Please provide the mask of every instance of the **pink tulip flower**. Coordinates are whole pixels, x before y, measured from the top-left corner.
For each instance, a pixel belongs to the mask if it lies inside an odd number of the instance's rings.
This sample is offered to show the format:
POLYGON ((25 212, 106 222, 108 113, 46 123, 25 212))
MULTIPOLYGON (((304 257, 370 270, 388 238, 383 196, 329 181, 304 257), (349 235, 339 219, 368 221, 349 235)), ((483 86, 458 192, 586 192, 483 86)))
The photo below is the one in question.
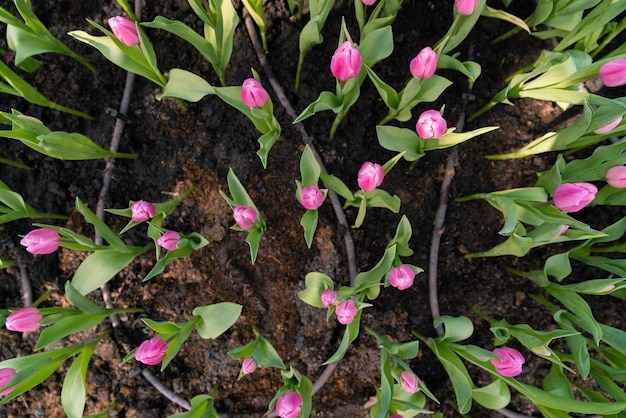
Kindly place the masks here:
POLYGON ((455 4, 456 6, 457 12, 461 15, 467 16, 473 14, 478 2, 478 0, 455 0, 455 4))
POLYGON ((525 362, 525 360, 521 353, 515 349, 509 347, 495 348, 492 352, 500 358, 500 360, 495 359, 491 359, 491 363, 495 366, 497 372, 503 376, 510 377, 514 377, 518 375, 522 372, 522 366, 525 362))
POLYGON ((253 224, 257 221, 258 217, 256 210, 252 207, 246 207, 241 205, 234 208, 233 213, 233 217, 238 227, 244 230, 250 229, 253 224))
MULTIPOLYGON (((15 369, 8 367, 0 369, 0 389, 4 388, 9 383, 16 373, 15 369)), ((0 397, 6 396, 12 392, 16 387, 11 387, 0 392, 0 397)))
POLYGON ((381 165, 367 161, 366 160, 361 167, 358 173, 358 184, 361 189, 365 191, 371 191, 375 189, 382 184, 384 176, 384 171, 381 165))
POLYGON ((21 239, 20 244, 27 248, 25 249, 32 254, 50 254, 54 252, 58 249, 60 241, 60 236, 55 230, 48 228, 40 228, 31 231, 21 239))
POLYGON ((425 139, 434 138, 438 138, 445 134, 447 127, 447 123, 438 110, 427 110, 422 113, 418 119, 416 126, 416 131, 421 138, 425 139))
POLYGON ((337 319, 341 324, 346 325, 351 323, 356 315, 358 311, 356 304, 352 299, 348 299, 343 301, 338 304, 335 310, 336 316, 337 314, 337 319))
POLYGON ((155 207, 152 203, 140 200, 131 205, 131 217, 133 221, 138 223, 143 222, 154 217, 156 211, 155 207))
POLYGON ((157 241, 158 245, 169 251, 172 251, 176 249, 181 237, 176 231, 169 230, 159 237, 157 241))
POLYGON ((609 169, 606 174, 607 183, 612 186, 616 188, 626 188, 626 166, 616 166, 609 169))
POLYGON ((8 330, 20 332, 32 332, 38 330, 40 321, 44 318, 35 307, 26 307, 12 313, 7 317, 5 326, 8 330))
POLYGON ((592 184, 584 182, 580 182, 576 183, 565 183, 558 186, 554 192, 553 197, 554 206, 565 212, 578 212, 589 204, 595 197, 598 190, 596 186, 592 184))
POLYGON ((561 229, 557 235, 557 237, 559 237, 565 234, 565 232, 569 229, 569 225, 562 225, 561 229))
POLYGON ((325 198, 325 197, 321 190, 316 186, 308 186, 303 188, 301 192, 302 200, 301 198, 301 203, 306 209, 311 210, 317 210, 322 204, 325 198))
POLYGON ((594 133, 599 134, 605 134, 611 131, 621 123, 622 119, 622 117, 621 116, 607 124, 595 130, 594 133))
POLYGON ((257 365, 255 361, 251 358, 244 358, 242 361, 242 365, 241 369, 242 373, 246 375, 249 374, 253 373, 256 369, 257 365))
POLYGON ((301 407, 303 403, 303 399, 299 393, 291 391, 285 393, 278 398, 276 402, 276 413, 278 417, 283 418, 295 418, 299 416, 301 411, 301 407))
POLYGON ((253 78, 247 78, 243 83, 241 93, 241 99, 245 105, 251 108, 262 108, 268 100, 268 94, 260 82, 253 78))
POLYGON ((371 6, 375 4, 377 0, 361 0, 363 4, 367 6, 371 6))
POLYGON ((626 58, 619 59, 613 60, 602 65, 599 70, 599 76, 603 84, 608 87, 615 87, 620 86, 626 84, 626 58))
POLYGON ((109 18, 108 23, 112 31, 116 38, 126 45, 131 47, 139 44, 139 38, 137 28, 134 22, 124 17, 118 16, 109 18))
POLYGON ((321 302, 324 307, 327 308, 330 306, 335 304, 337 299, 337 293, 330 289, 327 289, 322 292, 321 297, 321 302))
POLYGON ((437 66, 438 59, 437 54, 431 47, 427 46, 420 51, 417 55, 410 63, 410 71, 413 76, 417 78, 423 79, 427 79, 433 76, 436 70, 437 66))
POLYGON ((340 45, 335 52, 331 60, 330 68, 334 77, 341 81, 344 81, 358 76, 361 70, 362 64, 362 58, 360 53, 353 45, 351 41, 346 41, 340 45))
POLYGON ((398 414, 393 414, 392 416, 391 414, 389 418, 403 418, 402 415, 398 414))
POLYGON ((135 352, 135 359, 147 365, 155 365, 161 362, 165 356, 168 346, 166 341, 158 337, 154 337, 141 343, 137 348, 135 352))
POLYGON ((407 371, 403 371, 400 376, 401 384, 403 390, 408 393, 413 393, 417 392, 418 388, 418 380, 414 373, 407 371))
POLYGON ((400 290, 404 290, 412 286, 415 276, 415 271, 409 266, 404 264, 399 266, 395 267, 390 270, 389 275, 390 284, 400 290))

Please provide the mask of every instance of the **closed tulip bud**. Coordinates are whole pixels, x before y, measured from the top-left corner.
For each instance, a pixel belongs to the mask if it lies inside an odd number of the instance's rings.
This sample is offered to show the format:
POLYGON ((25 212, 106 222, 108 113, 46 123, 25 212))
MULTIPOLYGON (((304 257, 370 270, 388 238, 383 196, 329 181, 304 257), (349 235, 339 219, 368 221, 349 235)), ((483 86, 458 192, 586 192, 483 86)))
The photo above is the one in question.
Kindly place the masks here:
POLYGON ((607 124, 595 130, 594 133, 599 134, 605 134, 611 131, 621 123, 622 119, 622 117, 621 116, 607 124))
POLYGON ((256 211, 253 207, 238 206, 233 209, 233 217, 238 227, 244 230, 250 229, 253 224, 257 221, 258 215, 256 211))
POLYGON ((393 414, 388 418, 403 418, 403 416, 399 414, 393 414))
POLYGON ((160 246, 169 251, 174 251, 177 247, 177 245, 180 240, 180 235, 176 232, 171 230, 166 232, 158 238, 157 243, 160 246))
POLYGON ((8 330, 20 332, 33 332, 39 328, 39 324, 43 317, 35 307, 26 307, 12 313, 7 317, 5 326, 8 330))
POLYGON ((599 76, 603 84, 608 87, 613 87, 620 86, 626 84, 626 58, 621 58, 606 63, 601 66, 599 70, 599 76))
POLYGON ((558 186, 555 191, 553 197, 554 205, 559 209, 565 212, 578 212, 589 204, 595 197, 598 190, 596 186, 592 184, 584 182, 579 182, 577 183, 565 183, 558 186))
POLYGON ((413 76, 417 78, 423 79, 427 79, 433 76, 436 70, 437 66, 438 59, 437 54, 431 47, 424 47, 410 63, 410 71, 413 76))
POLYGON ((155 207, 152 203, 140 200, 131 205, 131 217, 133 221, 139 223, 145 221, 154 217, 156 211, 155 207))
POLYGON ((415 271, 409 266, 404 264, 400 266, 395 267, 390 270, 389 275, 390 284, 400 290, 404 290, 412 286, 415 276, 415 271))
POLYGON ((360 53, 353 45, 351 41, 346 41, 340 45, 335 52, 331 60, 330 68, 334 77, 341 81, 344 81, 358 76, 361 70, 362 64, 362 58, 360 53))
POLYGON ((626 188, 626 166, 616 166, 609 169, 606 174, 607 183, 612 186, 616 188, 626 188))
POLYGON ((297 392, 289 391, 280 396, 276 401, 276 415, 281 418, 296 418, 300 415, 301 411, 301 407, 303 403, 303 398, 297 392))
POLYGON ((562 225, 561 229, 557 235, 557 237, 559 237, 565 234, 565 232, 569 229, 569 225, 562 225))
POLYGON ((253 78, 249 78, 244 81, 242 87, 241 94, 241 98, 244 104, 252 108, 260 108, 264 106, 268 99, 268 93, 263 87, 260 82, 253 78))
POLYGON ((337 320, 344 325, 350 324, 354 319, 358 311, 356 304, 353 299, 349 299, 341 302, 336 306, 335 312, 337 316, 337 320))
POLYGON ((161 362, 165 356, 168 346, 166 341, 158 337, 154 337, 141 343, 137 348, 135 352, 135 359, 147 365, 155 365, 161 362))
POLYGON ((337 293, 330 289, 327 289, 322 292, 321 297, 321 302, 324 307, 327 308, 330 306, 335 304, 337 297, 337 293))
POLYGON ((447 123, 438 110, 427 110, 422 113, 418 119, 416 126, 416 131, 418 135, 424 139, 434 138, 438 138, 443 135, 444 135, 447 129, 447 123))
POLYGON ((375 4, 377 0, 362 0, 362 3, 368 6, 371 6, 375 4))
POLYGON ((514 377, 518 375, 522 372, 522 366, 526 361, 520 352, 512 348, 506 347, 493 349, 493 353, 500 358, 498 359, 491 359, 491 362, 494 366, 497 372, 503 376, 510 377, 514 377))
POLYGON ((365 191, 371 191, 375 189, 382 184, 384 176, 384 171, 381 165, 375 163, 369 162, 364 162, 360 169, 358 173, 358 184, 361 189, 365 191))
POLYGON ((253 373, 256 369, 257 365, 255 361, 251 358, 243 358, 242 363, 241 372, 246 375, 249 374, 253 373))
POLYGON ((415 393, 418 389, 418 380, 414 373, 407 371, 403 371, 400 377, 402 389, 406 392, 411 393, 415 393))
MULTIPOLYGON (((8 367, 4 368, 0 368, 0 389, 4 388, 9 383, 16 373, 15 369, 8 367)), ((5 396, 11 393, 16 387, 12 387, 7 389, 0 392, 0 397, 5 396)))
POLYGON ((126 45, 131 47, 137 45, 139 42, 139 38, 136 26, 134 22, 124 17, 118 16, 116 17, 109 18, 108 23, 112 31, 116 38, 126 45))
POLYGON ((303 188, 301 192, 301 203, 306 209, 311 210, 317 210, 322 204, 325 198, 325 197, 321 190, 316 186, 308 186, 303 188))
POLYGON ((455 0, 455 3, 457 11, 459 15, 465 15, 465 16, 473 14, 478 2, 478 0, 455 0))
POLYGON ((60 236, 55 230, 48 228, 39 228, 41 229, 36 229, 30 232, 21 239, 20 244, 27 248, 25 249, 32 254, 49 254, 54 252, 59 248, 60 236))

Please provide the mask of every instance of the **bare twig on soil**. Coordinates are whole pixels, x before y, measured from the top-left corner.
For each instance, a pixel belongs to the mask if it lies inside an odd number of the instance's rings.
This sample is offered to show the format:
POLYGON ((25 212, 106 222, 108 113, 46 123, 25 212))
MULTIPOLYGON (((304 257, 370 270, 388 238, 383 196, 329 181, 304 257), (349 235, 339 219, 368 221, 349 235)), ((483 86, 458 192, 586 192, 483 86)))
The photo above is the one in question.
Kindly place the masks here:
POLYGON ((16 254, 16 261, 18 266, 23 299, 24 301, 24 306, 30 306, 33 302, 33 296, 31 284, 26 267, 22 258, 18 251, 16 254))

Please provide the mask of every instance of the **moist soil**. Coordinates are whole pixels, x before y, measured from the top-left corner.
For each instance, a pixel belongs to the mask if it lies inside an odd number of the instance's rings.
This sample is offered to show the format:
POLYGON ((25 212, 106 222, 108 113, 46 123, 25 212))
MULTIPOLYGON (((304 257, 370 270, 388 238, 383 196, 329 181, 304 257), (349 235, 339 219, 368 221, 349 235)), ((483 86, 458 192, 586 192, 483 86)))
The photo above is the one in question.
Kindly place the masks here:
MULTIPOLYGON (((256 155, 258 133, 247 118, 213 96, 183 107, 177 100, 156 100, 161 88, 138 76, 134 88, 119 151, 138 154, 138 160, 116 159, 106 208, 124 208, 136 200, 159 202, 171 199, 194 185, 195 189, 166 220, 164 227, 186 234, 197 232, 210 239, 210 245, 169 265, 165 272, 148 282, 141 282, 154 263, 154 253, 141 256, 108 283, 116 307, 140 307, 145 311, 125 317, 121 326, 97 345, 88 374, 86 415, 95 414, 117 401, 111 417, 164 417, 184 410, 161 395, 144 377, 136 360, 121 364, 127 350, 153 334, 139 319, 180 322, 190 320, 194 307, 228 301, 244 305, 242 315, 232 328, 215 340, 203 340, 194 333, 164 372, 152 367, 158 378, 184 400, 217 388, 214 402, 221 417, 262 417, 282 381, 278 369, 260 369, 238 381, 240 363, 226 353, 254 339, 254 327, 272 343, 286 364, 314 380, 324 371, 322 364, 339 346, 344 326, 296 298, 308 272, 320 271, 342 285, 350 284, 343 233, 329 204, 323 204, 313 246, 307 249, 299 222, 303 211, 294 196, 303 141, 275 94, 270 91, 285 139, 272 148, 266 170, 256 155), (243 234, 232 229, 232 214, 219 192, 227 190, 227 170, 233 169, 268 223, 254 266, 243 234)), ((549 313, 527 295, 543 293, 530 282, 507 272, 506 267, 527 271, 541 268, 552 249, 537 249, 523 259, 511 257, 467 259, 466 254, 488 249, 505 239, 497 234, 504 219, 483 201, 458 202, 454 199, 476 193, 534 185, 536 173, 550 167, 556 155, 544 155, 509 161, 490 161, 484 155, 510 152, 550 130, 563 126, 577 116, 577 109, 563 112, 554 104, 523 99, 510 106, 500 105, 463 127, 467 130, 496 125, 501 128, 458 146, 458 157, 439 252, 437 279, 441 314, 471 317, 476 329, 469 342, 492 350, 494 342, 487 323, 471 311, 472 306, 493 317, 546 330, 553 326, 549 313)), ((434 337, 427 285, 430 246, 449 150, 430 152, 414 166, 401 160, 381 186, 402 199, 400 214, 370 208, 362 227, 352 230, 359 271, 374 267, 403 214, 411 223, 413 256, 403 261, 425 268, 411 288, 403 291, 387 287, 363 314, 363 324, 399 342, 415 339, 412 330, 434 337)), ((99 68, 97 75, 70 59, 57 55, 42 55, 43 68, 23 77, 51 100, 95 116, 89 120, 46 109, 9 95, 1 95, 2 111, 14 109, 42 120, 50 129, 81 133, 108 149, 116 120, 107 109, 119 109, 127 73, 65 33, 78 29, 96 33, 85 17, 104 25, 109 17, 123 14, 115 1, 33 1, 34 10, 51 32, 99 68)), ((45 157, 15 141, 4 141, 1 156, 30 166, 29 170, 0 165, 1 179, 40 212, 68 214, 68 221, 41 220, 93 237, 94 231, 75 210, 76 197, 95 210, 103 179, 104 161, 63 161, 45 157)), ((474 59, 484 72, 473 85, 456 72, 440 71, 454 83, 437 102, 418 105, 410 122, 394 125, 412 128, 420 111, 445 106, 445 116, 451 126, 463 113, 465 92, 475 96, 465 107, 467 115, 486 103, 504 85, 507 75, 533 62, 549 44, 521 32, 496 46, 490 41, 511 28, 508 24, 483 17, 458 51, 462 60, 474 59)), ((307 55, 299 93, 293 91, 298 53, 298 34, 308 19, 307 9, 301 21, 290 14, 285 1, 266 3, 269 65, 298 113, 324 90, 334 90, 334 81, 328 68, 344 15, 353 36, 356 32, 351 3, 338 0, 323 31, 324 41, 307 55)), ((371 82, 364 82, 361 97, 340 126, 333 141, 327 137, 335 114, 323 112, 304 122, 328 170, 356 189, 356 174, 364 160, 384 163, 395 154, 379 146, 375 126, 387 113, 371 82)), ((19 261, 12 267, 0 271, 0 308, 23 306, 20 275, 28 275, 36 299, 49 289, 52 295, 40 306, 71 306, 62 289, 87 253, 64 249, 50 255, 31 256, 18 242, 32 228, 30 219, 0 225, 0 259, 19 261)), ((367 417, 379 378, 379 351, 373 338, 363 331, 329 380, 313 398, 313 417, 367 417)), ((398 90, 409 76, 408 63, 421 48, 439 41, 452 22, 452 1, 406 1, 394 24, 395 51, 374 69, 398 90)), ((1 417, 64 417, 59 394, 69 362, 36 388, 0 408, 1 417)), ((163 31, 149 30, 163 72, 176 67, 192 71, 219 85, 211 66, 187 43, 163 31)), ((421 344, 419 355, 409 363, 441 403, 427 402, 427 408, 457 417, 449 378, 426 346, 421 344)), ((226 77, 229 85, 240 85, 256 68, 269 91, 269 85, 242 20, 235 34, 235 46, 226 77)), ((150 21, 159 15, 183 21, 199 30, 199 21, 184 0, 145 3, 141 21, 150 21)), ((4 328, 0 330, 0 360, 32 354, 38 334, 11 333, 4 328)), ((520 380, 539 385, 550 364, 525 352, 528 360, 520 380)), ((58 346, 86 341, 111 326, 107 319, 97 327, 63 340, 58 346)), ((539 415, 530 403, 515 396, 509 409, 528 415, 539 415)), ((620 324, 618 308, 606 305, 598 314, 606 323, 620 324)), ((147 243, 141 226, 124 235, 126 242, 140 245, 147 243)), ((510 11, 524 19, 532 12, 531 2, 514 2, 510 11)), ((477 405, 471 410, 474 417, 500 416, 477 405)), ((107 214, 106 222, 119 231, 126 220, 107 214)), ((487 377, 470 368, 477 384, 488 383, 487 377)), ((591 222, 599 217, 591 210, 580 215, 591 222)), ((350 223, 357 213, 351 207, 345 211, 350 223)), ((89 297, 102 305, 100 290, 89 297)), ((235 3, 241 17, 243 5, 235 3)))

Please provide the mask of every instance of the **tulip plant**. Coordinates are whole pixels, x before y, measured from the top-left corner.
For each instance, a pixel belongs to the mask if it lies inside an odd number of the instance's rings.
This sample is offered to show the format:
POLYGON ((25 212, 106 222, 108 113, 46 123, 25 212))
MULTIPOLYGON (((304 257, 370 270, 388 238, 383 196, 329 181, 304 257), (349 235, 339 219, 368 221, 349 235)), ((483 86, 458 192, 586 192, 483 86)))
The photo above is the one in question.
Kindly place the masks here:
MULTIPOLYGON (((357 161, 358 170, 347 180, 327 171, 308 143, 299 156, 300 179, 293 179, 292 200, 300 212, 304 243, 311 249, 318 223, 328 221, 319 209, 342 197, 344 208, 357 207, 351 228, 362 227, 368 207, 401 213, 403 203, 385 181, 402 158, 415 166, 427 151, 449 148, 498 128, 489 126, 457 133, 444 106, 416 111, 419 104, 436 102, 452 82, 439 74, 440 70, 456 70, 473 82, 480 76, 481 66, 452 52, 467 38, 480 18, 499 18, 516 25, 509 35, 523 29, 542 39, 555 38, 555 48, 543 51, 534 63, 510 76, 507 86, 470 118, 476 118, 501 102, 510 104, 519 97, 553 101, 564 109, 577 107, 578 118, 565 128, 543 135, 513 152, 487 157, 496 160, 556 152, 553 167, 540 173, 534 186, 482 192, 459 198, 459 203, 481 199, 503 214, 502 243, 466 257, 523 256, 541 245, 556 249, 539 269, 530 271, 510 269, 510 273, 528 279, 539 291, 530 297, 547 310, 555 322, 545 331, 475 311, 493 333, 493 347, 480 347, 469 342, 475 326, 467 316, 440 315, 432 321, 439 334, 413 329, 414 340, 401 342, 368 326, 366 312, 384 291, 404 292, 422 279, 422 268, 414 264, 411 221, 402 214, 375 266, 362 266, 349 282, 317 270, 307 273, 297 297, 344 331, 340 344, 322 365, 334 365, 344 358, 363 330, 374 338, 380 351, 380 376, 369 416, 377 418, 405 418, 433 412, 442 401, 453 404, 460 414, 470 414, 474 402, 494 411, 508 407, 514 392, 526 398, 546 417, 563 417, 573 413, 621 417, 626 409, 624 383, 626 331, 599 321, 587 300, 608 295, 624 300, 626 287, 626 266, 621 258, 626 219, 618 210, 610 213, 616 218, 608 225, 591 225, 581 220, 584 212, 608 206, 626 206, 626 98, 609 98, 587 88, 587 82, 596 78, 608 89, 626 85, 626 44, 612 43, 625 28, 625 1, 604 0, 577 2, 538 0, 535 12, 524 21, 481 0, 455 0, 449 29, 438 43, 420 46, 407 66, 402 88, 397 92, 376 65, 390 56, 394 49, 393 21, 402 10, 397 0, 354 0, 354 15, 343 16, 338 40, 324 41, 321 32, 336 3, 331 0, 309 0, 309 19, 299 35, 300 54, 296 76, 296 93, 306 71, 305 56, 317 44, 333 45, 328 70, 335 80, 335 92, 324 91, 291 122, 297 125, 328 109, 336 114, 329 133, 331 140, 365 88, 375 89, 388 112, 375 128, 378 145, 396 154, 387 161, 357 161), (419 376, 420 343, 433 352, 448 376, 456 400, 439 400, 419 376), (524 382, 530 356, 539 358, 549 368, 540 388, 524 382), (606 278, 575 278, 572 260, 605 272, 606 278), (358 36, 348 32, 348 27, 358 28, 358 36)), ((21 396, 69 361, 60 400, 68 417, 82 417, 86 406, 86 384, 91 357, 99 343, 110 336, 110 330, 99 326, 97 336, 81 343, 62 345, 59 340, 96 327, 112 315, 140 313, 142 308, 103 308, 87 295, 104 286, 139 257, 154 257, 152 268, 143 274, 142 281, 157 280, 171 262, 209 246, 209 239, 196 232, 169 229, 167 219, 194 188, 161 204, 140 199, 105 212, 125 219, 126 225, 117 232, 77 197, 74 208, 104 241, 99 243, 60 224, 67 216, 40 212, 0 180, 0 224, 24 218, 52 220, 56 223, 36 223, 19 241, 24 251, 42 258, 63 250, 88 253, 63 289, 72 307, 48 306, 49 291, 28 306, 0 308, 0 325, 9 331, 36 334, 35 354, 0 360, 0 407, 21 396), (125 233, 133 228, 137 242, 129 244, 125 233)), ((258 155, 265 170, 272 147, 283 137, 272 99, 256 70, 231 86, 228 67, 240 18, 231 0, 187 0, 192 11, 201 22, 203 36, 185 23, 159 15, 152 22, 140 22, 126 0, 117 0, 126 16, 110 16, 105 25, 86 19, 101 35, 73 29, 68 35, 97 49, 109 61, 158 85, 157 99, 176 98, 182 104, 215 96, 247 117, 260 134, 258 155), (204 78, 180 67, 161 72, 149 31, 162 29, 190 43, 212 65, 221 86, 216 88, 204 78)), ((235 324, 245 306, 228 301, 192 308, 189 320, 178 322, 141 318, 150 336, 126 352, 124 360, 166 369, 195 330, 202 339, 216 339, 235 324)), ((278 368, 275 396, 267 399, 267 412, 282 418, 314 417, 314 382, 294 367, 286 364, 268 338, 254 328, 254 339, 227 352, 239 369, 239 379, 247 379, 260 368, 278 368)), ((42 121, 15 110, 0 113, 0 137, 16 140, 46 157, 71 160, 138 157, 104 149, 82 134, 50 130, 42 121)), ((23 71, 36 71, 43 63, 34 57, 48 52, 69 56, 95 71, 93 66, 54 37, 33 13, 28 0, 12 0, 22 19, 0 6, 0 22, 6 25, 7 46, 15 53, 15 65, 23 71)), ((227 191, 220 191, 233 216, 224 220, 236 234, 245 233, 252 265, 263 248, 263 235, 270 226, 231 167, 226 177, 227 191)), ((0 59, 0 92, 20 96, 32 103, 89 118, 88 114, 51 103, 0 59)), ((170 417, 218 417, 213 392, 192 397, 188 411, 170 417)), ((264 51, 270 51, 261 1, 243 0, 247 11, 261 30, 264 51)), ((3 158, 0 163, 28 168, 3 158)), ((1 269, 12 263, 0 260, 1 269)))

